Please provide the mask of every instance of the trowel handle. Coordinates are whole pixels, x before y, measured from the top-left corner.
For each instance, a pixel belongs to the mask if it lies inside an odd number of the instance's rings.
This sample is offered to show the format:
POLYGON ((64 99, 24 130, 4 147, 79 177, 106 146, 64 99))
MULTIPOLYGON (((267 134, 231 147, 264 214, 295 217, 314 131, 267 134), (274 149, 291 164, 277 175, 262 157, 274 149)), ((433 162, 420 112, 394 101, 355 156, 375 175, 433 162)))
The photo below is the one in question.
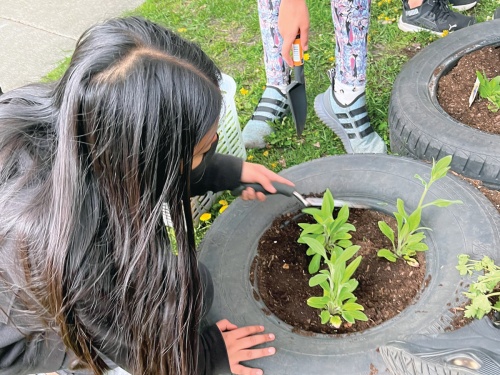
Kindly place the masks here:
POLYGON ((303 52, 300 39, 300 34, 298 34, 295 39, 292 46, 292 54, 294 66, 300 66, 304 65, 303 52))
MULTIPOLYGON (((257 192, 261 192, 267 195, 273 194, 269 192, 263 188, 263 186, 257 183, 245 183, 230 192, 234 196, 239 196, 245 189, 249 187, 253 188, 257 192)), ((272 185, 276 188, 277 192, 275 194, 281 194, 287 196, 292 196, 296 189, 292 186, 277 182, 272 182, 272 185)))

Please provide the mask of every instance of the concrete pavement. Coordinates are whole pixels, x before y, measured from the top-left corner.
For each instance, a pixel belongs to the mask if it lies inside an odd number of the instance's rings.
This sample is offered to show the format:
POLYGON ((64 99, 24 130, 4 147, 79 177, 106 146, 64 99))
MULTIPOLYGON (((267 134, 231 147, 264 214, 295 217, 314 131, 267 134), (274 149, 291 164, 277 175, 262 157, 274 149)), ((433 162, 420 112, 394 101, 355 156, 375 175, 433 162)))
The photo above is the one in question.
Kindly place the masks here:
POLYGON ((61 60, 71 55, 78 37, 90 26, 111 17, 122 15, 125 11, 132 10, 142 4, 144 0, 0 0, 0 86, 4 92, 26 84, 38 81, 58 65, 61 60))

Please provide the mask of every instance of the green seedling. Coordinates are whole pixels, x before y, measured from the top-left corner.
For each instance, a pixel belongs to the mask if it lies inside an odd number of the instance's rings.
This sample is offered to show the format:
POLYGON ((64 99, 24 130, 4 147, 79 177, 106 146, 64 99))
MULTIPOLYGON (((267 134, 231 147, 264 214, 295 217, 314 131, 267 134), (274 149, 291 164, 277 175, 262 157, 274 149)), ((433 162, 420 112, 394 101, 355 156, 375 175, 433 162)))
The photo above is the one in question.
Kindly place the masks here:
POLYGON ((349 210, 346 205, 340 209, 336 218, 333 217, 334 201, 331 191, 327 190, 323 197, 323 203, 321 208, 308 208, 301 210, 305 213, 312 215, 316 222, 312 224, 300 223, 299 225, 303 230, 297 241, 308 245, 307 255, 313 256, 308 268, 311 274, 320 273, 310 278, 309 285, 313 287, 319 285, 323 288, 323 297, 312 297, 307 300, 308 305, 321 310, 320 316, 322 324, 330 324, 339 329, 343 319, 352 324, 357 320, 367 321, 367 316, 363 313, 364 307, 357 303, 353 291, 358 287, 358 280, 351 278, 363 258, 359 255, 347 265, 347 262, 352 259, 360 247, 352 245, 350 231, 355 231, 355 227, 347 221, 349 217, 349 210), (328 268, 319 270, 322 263, 328 268))
POLYGON ((321 269, 318 274, 312 277, 309 281, 309 285, 312 287, 320 285, 323 290, 323 296, 319 297, 312 297, 307 300, 307 304, 312 307, 321 310, 320 316, 322 324, 330 324, 336 328, 340 327, 342 323, 342 318, 349 323, 354 324, 356 320, 364 321, 368 320, 367 316, 363 313, 364 307, 356 302, 357 299, 353 293, 358 285, 358 280, 351 278, 361 261, 362 257, 358 256, 346 266, 346 262, 354 256, 360 247, 356 245, 343 249, 337 245, 329 255, 324 247, 320 242, 313 238, 304 238, 304 240, 313 251, 322 257, 328 269, 321 269))
POLYGON ((500 311, 500 301, 498 298, 500 294, 497 287, 500 282, 500 267, 496 265, 492 259, 485 255, 481 260, 471 260, 469 255, 462 254, 458 256, 459 262, 457 268, 462 276, 471 275, 475 272, 483 272, 483 274, 477 277, 477 281, 469 286, 469 291, 463 294, 471 300, 470 304, 466 306, 464 317, 473 318, 481 319, 484 315, 488 314, 491 310, 500 311), (492 300, 496 298, 496 302, 493 304, 492 300))
POLYGON ((479 88, 479 94, 481 98, 486 99, 490 102, 488 105, 488 109, 493 112, 497 112, 500 108, 500 76, 496 76, 489 81, 485 74, 484 75, 477 71, 476 74, 478 79, 480 83, 479 88))
MULTIPOLYGON (((327 253, 330 253, 337 247, 344 249, 352 245, 350 231, 356 231, 355 227, 347 221, 349 217, 349 210, 347 206, 343 206, 339 211, 336 218, 333 217, 334 203, 333 196, 328 188, 323 197, 323 202, 321 208, 314 208, 312 207, 303 209, 302 212, 312 215, 316 223, 311 224, 305 223, 298 223, 303 230, 298 240, 299 243, 306 243, 305 238, 314 238, 324 247, 327 253)), ((321 254, 316 253, 310 246, 307 251, 307 255, 312 256, 308 269, 310 274, 316 274, 319 270, 322 258, 321 254)))
POLYGON ((462 202, 458 200, 453 200, 438 199, 426 204, 423 203, 426 196, 432 184, 445 176, 450 168, 452 157, 448 155, 437 162, 433 161, 433 166, 431 172, 431 176, 428 182, 416 173, 415 177, 424 185, 424 190, 418 204, 416 209, 410 214, 406 213, 404 201, 398 198, 397 201, 397 212, 393 213, 397 223, 397 236, 392 228, 384 221, 379 221, 378 225, 383 234, 392 242, 392 249, 379 249, 378 256, 394 262, 399 258, 403 259, 411 266, 418 267, 420 263, 413 257, 419 252, 428 250, 428 246, 423 241, 426 237, 422 230, 432 230, 429 228, 420 226, 422 210, 427 207, 432 206, 443 207, 462 202))

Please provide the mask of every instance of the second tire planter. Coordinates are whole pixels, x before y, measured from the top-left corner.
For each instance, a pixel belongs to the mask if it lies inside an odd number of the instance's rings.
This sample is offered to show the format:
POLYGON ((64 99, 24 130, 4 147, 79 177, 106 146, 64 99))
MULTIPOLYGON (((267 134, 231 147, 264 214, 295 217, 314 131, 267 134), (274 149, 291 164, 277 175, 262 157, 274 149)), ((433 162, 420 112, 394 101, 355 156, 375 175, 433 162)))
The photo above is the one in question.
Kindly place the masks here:
POLYGON ((500 46, 500 19, 477 24, 455 32, 430 44, 407 63, 400 72, 393 86, 389 111, 389 119, 391 152, 427 160, 438 159, 446 155, 453 155, 451 169, 467 177, 483 181, 484 185, 496 189, 500 189, 500 136, 482 132, 463 124, 449 116, 440 106, 436 96, 439 79, 453 68, 462 56, 487 46, 500 46))
MULTIPOLYGON (((201 260, 211 272, 215 288, 214 303, 208 315, 210 323, 226 318, 238 326, 261 324, 277 336, 273 344, 277 349, 276 355, 248 363, 249 366, 263 368, 265 373, 275 375, 309 374, 370 375, 388 371, 377 349, 389 341, 402 340, 414 333, 424 334, 443 331, 448 327, 453 315, 449 310, 465 302, 461 293, 465 287, 455 267, 458 254, 488 255, 494 259, 500 259, 500 218, 496 210, 481 193, 454 176, 447 176, 433 185, 426 200, 430 201, 438 198, 462 200, 463 204, 442 208, 430 207, 422 214, 422 225, 433 229, 426 233, 429 249, 426 255, 428 282, 415 303, 392 319, 374 328, 348 335, 296 334, 293 328, 266 311, 250 281, 249 274, 260 238, 276 216, 301 209, 296 199, 282 196, 270 196, 265 203, 236 200, 214 223, 201 244, 201 260)), ((418 173, 427 180, 431 169, 429 165, 416 160, 386 155, 344 155, 315 160, 288 169, 281 174, 294 182, 298 192, 305 194, 322 194, 328 187, 336 198, 370 206, 379 211, 390 214, 395 211, 396 198, 402 198, 410 211, 416 207, 422 191, 422 184, 413 176, 418 173)))

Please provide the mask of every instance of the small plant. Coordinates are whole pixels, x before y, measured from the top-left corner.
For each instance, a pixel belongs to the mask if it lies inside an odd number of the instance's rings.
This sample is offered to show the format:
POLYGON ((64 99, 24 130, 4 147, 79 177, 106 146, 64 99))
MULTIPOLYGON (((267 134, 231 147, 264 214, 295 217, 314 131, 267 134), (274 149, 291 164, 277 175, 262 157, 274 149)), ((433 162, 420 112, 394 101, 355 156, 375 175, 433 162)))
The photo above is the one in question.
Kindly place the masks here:
POLYGON ((422 204, 432 184, 446 175, 452 160, 452 156, 446 156, 437 162, 433 161, 430 180, 427 182, 418 174, 414 176, 423 183, 424 189, 416 209, 410 214, 406 212, 403 200, 397 198, 397 212, 393 213, 397 223, 397 236, 392 228, 384 221, 379 221, 378 225, 383 234, 392 242, 392 249, 381 249, 377 252, 379 257, 383 257, 394 263, 398 258, 402 258, 411 266, 418 267, 419 263, 414 257, 417 252, 428 250, 428 246, 422 242, 426 237, 424 233, 419 231, 426 229, 430 230, 432 229, 420 226, 421 214, 423 209, 430 206, 445 207, 462 201, 454 201, 442 199, 438 199, 426 204, 422 204))
POLYGON ((318 273, 310 279, 309 284, 312 287, 319 285, 323 288, 323 297, 312 297, 307 300, 307 305, 321 310, 320 316, 322 324, 331 324, 338 329, 342 323, 342 318, 353 325, 356 320, 367 321, 367 316, 361 311, 365 308, 356 302, 357 298, 352 292, 358 287, 358 280, 351 278, 361 262, 362 257, 358 256, 347 265, 347 262, 352 259, 360 247, 352 245, 350 231, 354 231, 355 227, 347 222, 349 215, 349 211, 347 206, 342 207, 338 213, 337 218, 333 219, 334 200, 331 193, 328 189, 324 194, 322 208, 307 208, 302 211, 311 215, 317 222, 312 224, 303 223, 299 224, 303 231, 297 241, 308 245, 307 255, 313 256, 308 268, 311 274, 318 273), (326 265, 327 269, 320 270, 322 262, 326 265))
POLYGON ((479 88, 479 94, 482 98, 486 99, 490 102, 488 105, 488 109, 493 112, 497 112, 500 108, 500 76, 496 76, 489 81, 485 74, 484 75, 477 71, 477 77, 480 83, 479 88))
POLYGON ((314 252, 321 255, 328 269, 319 270, 319 274, 312 277, 309 281, 309 286, 312 287, 319 285, 323 288, 323 296, 319 297, 312 297, 307 300, 307 305, 321 310, 320 316, 322 324, 330 324, 337 328, 341 326, 342 318, 353 325, 357 319, 363 321, 368 320, 367 316, 363 313, 364 307, 356 302, 357 299, 353 293, 359 284, 357 280, 351 277, 359 265, 362 257, 358 256, 346 266, 346 262, 353 257, 360 247, 356 245, 350 246, 344 250, 340 246, 336 246, 334 250, 328 255, 321 243, 313 238, 305 238, 304 240, 314 252))
MULTIPOLYGON (((328 188, 323 197, 323 201, 321 209, 311 207, 303 209, 302 212, 312 215, 316 222, 312 224, 304 223, 298 223, 303 230, 298 240, 299 243, 306 243, 305 238, 311 238, 315 239, 323 246, 327 253, 331 253, 337 246, 344 249, 352 245, 350 231, 356 231, 355 227, 347 221, 349 217, 349 210, 347 206, 343 206, 339 211, 336 218, 333 218, 334 202, 333 196, 328 188)), ((308 269, 310 274, 314 274, 318 272, 321 265, 322 255, 316 252, 310 247, 307 249, 307 255, 312 256, 308 269)))
POLYGON ((458 256, 459 262, 457 268, 462 276, 468 275, 472 275, 474 271, 482 271, 484 275, 478 276, 477 282, 470 284, 468 292, 464 292, 464 295, 472 301, 466 308, 464 316, 468 318, 475 318, 480 319, 492 310, 500 311, 500 301, 497 296, 500 296, 500 291, 495 291, 500 281, 500 267, 496 265, 492 259, 485 255, 481 260, 471 260, 469 255, 462 254, 458 256), (496 303, 493 306, 491 299, 497 297, 496 303))

